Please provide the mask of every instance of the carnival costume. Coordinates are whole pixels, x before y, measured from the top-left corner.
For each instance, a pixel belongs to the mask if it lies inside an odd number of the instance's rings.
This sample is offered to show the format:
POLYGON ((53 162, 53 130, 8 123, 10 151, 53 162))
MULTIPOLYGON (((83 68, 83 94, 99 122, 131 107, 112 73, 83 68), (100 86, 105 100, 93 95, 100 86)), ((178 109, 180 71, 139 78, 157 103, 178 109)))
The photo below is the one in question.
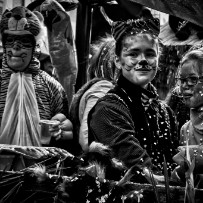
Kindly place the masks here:
POLYGON ((10 11, 6 10, 2 17, 1 26, 1 30, 4 50, 0 84, 1 89, 0 92, 0 120, 1 126, 0 133, 0 144, 11 144, 25 146, 41 146, 40 130, 39 123, 40 119, 50 119, 58 113, 62 113, 67 116, 68 108, 68 104, 65 92, 60 83, 40 69, 40 63, 37 57, 39 48, 37 45, 34 47, 32 59, 28 67, 22 72, 16 72, 8 67, 6 57, 4 39, 7 34, 14 34, 18 35, 26 33, 32 34, 35 37, 36 43, 38 38, 41 33, 41 27, 40 22, 35 14, 24 7, 16 7, 10 11))
POLYGON ((177 143, 176 138, 176 128, 174 115, 169 107, 157 100, 158 96, 154 88, 150 83, 147 90, 143 89, 138 86, 132 84, 122 76, 120 76, 116 87, 107 93, 107 95, 100 99, 95 107, 89 112, 89 144, 94 140, 98 141, 110 146, 113 150, 115 157, 119 157, 124 163, 129 168, 135 165, 143 167, 148 167, 152 166, 151 162, 160 169, 163 169, 163 155, 165 155, 168 164, 168 168, 172 170, 174 168, 172 158, 175 153, 174 147, 177 143))
MULTIPOLYGON (((151 168, 159 174, 159 172, 163 171, 163 156, 165 156, 167 164, 168 171, 172 171, 176 164, 173 162, 172 158, 175 153, 175 150, 177 146, 177 131, 175 122, 175 118, 172 111, 169 106, 160 102, 155 88, 151 83, 147 84, 147 88, 145 89, 137 85, 132 83, 121 74, 115 87, 106 94, 103 98, 99 99, 97 103, 90 112, 88 117, 89 143, 90 145, 93 141, 97 141, 109 146, 113 150, 114 156, 122 161, 128 169, 135 166, 142 171, 144 167, 151 168)), ((146 33, 157 39, 159 32, 159 20, 155 18, 151 19, 143 19, 114 22, 111 22, 112 28, 112 34, 116 42, 115 52, 119 57, 121 46, 118 42, 122 42, 125 36, 128 36, 146 33)))

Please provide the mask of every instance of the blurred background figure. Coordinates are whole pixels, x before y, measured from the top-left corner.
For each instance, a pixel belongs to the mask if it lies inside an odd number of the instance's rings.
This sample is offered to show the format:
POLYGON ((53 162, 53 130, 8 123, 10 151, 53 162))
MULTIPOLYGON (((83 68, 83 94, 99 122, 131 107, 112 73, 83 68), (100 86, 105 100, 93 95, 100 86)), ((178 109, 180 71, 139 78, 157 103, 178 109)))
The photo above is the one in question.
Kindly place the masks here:
POLYGON ((56 69, 53 65, 51 59, 51 58, 52 57, 48 56, 46 57, 42 60, 40 60, 41 67, 40 65, 41 70, 43 70, 49 74, 49 75, 53 77, 58 81, 59 81, 59 79, 56 69))
POLYGON ((87 120, 89 112, 95 104, 99 98, 103 97, 114 85, 118 77, 119 71, 116 66, 114 62, 115 58, 114 59, 115 53, 114 54, 115 44, 115 40, 109 35, 105 36, 107 37, 103 37, 96 41, 91 47, 91 54, 92 56, 90 60, 90 65, 87 71, 88 82, 84 85, 82 87, 74 96, 73 100, 71 104, 70 111, 71 120, 73 121, 74 129, 74 136, 78 141, 84 152, 88 150, 88 133, 87 120))
POLYGON ((68 103, 67 96, 64 89, 61 84, 45 72, 40 69, 40 63, 38 58, 41 52, 38 42, 38 40, 43 37, 43 26, 41 22, 43 17, 38 11, 32 12, 24 6, 14 7, 12 10, 6 10, 3 14, 0 26, 1 30, 3 49, 3 58, 0 85, 1 89, 0 90, 1 95, 0 100, 0 121, 1 125, 0 130, 0 144, 9 144, 23 146, 42 146, 43 144, 48 145, 65 147, 67 146, 59 144, 72 139, 72 124, 68 118, 68 103), (41 133, 41 128, 40 123, 42 119, 45 120, 58 120, 57 124, 51 129, 49 129, 49 137, 53 138, 50 143, 42 143, 43 136, 48 136, 41 133))
POLYGON ((38 11, 43 15, 44 19, 44 24, 47 30, 47 45, 52 64, 55 68, 57 74, 58 80, 64 88, 66 92, 68 99, 70 105, 73 96, 75 92, 75 86, 78 68, 77 57, 75 43, 72 26, 71 22, 70 17, 67 11, 74 9, 78 4, 74 1, 66 1, 60 0, 62 1, 52 0, 36 0, 27 6, 30 10, 34 10, 38 11))

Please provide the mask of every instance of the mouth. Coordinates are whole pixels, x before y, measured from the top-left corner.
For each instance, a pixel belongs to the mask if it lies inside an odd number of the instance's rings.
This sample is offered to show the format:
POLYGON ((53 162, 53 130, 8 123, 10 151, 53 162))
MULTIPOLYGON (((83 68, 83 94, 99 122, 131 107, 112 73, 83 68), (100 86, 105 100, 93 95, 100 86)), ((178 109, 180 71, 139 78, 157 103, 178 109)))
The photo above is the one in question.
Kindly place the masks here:
POLYGON ((147 72, 151 71, 153 69, 142 68, 140 69, 136 69, 136 71, 147 72))
POLYGON ((23 58, 27 56, 27 54, 26 53, 22 53, 17 55, 18 54, 14 55, 12 54, 14 53, 9 52, 6 54, 10 57, 19 58, 23 58))
POLYGON ((147 65, 141 65, 143 66, 139 65, 135 67, 135 70, 138 71, 144 72, 148 72, 154 69, 152 68, 154 67, 147 65))
POLYGON ((184 94, 183 92, 183 98, 189 98, 193 96, 193 94, 184 94))
POLYGON ((10 56, 10 60, 17 61, 22 61, 24 59, 22 57, 18 56, 10 56))
POLYGON ((26 54, 17 55, 9 54, 7 55, 11 58, 9 59, 16 60, 24 60, 24 59, 26 56, 26 54))

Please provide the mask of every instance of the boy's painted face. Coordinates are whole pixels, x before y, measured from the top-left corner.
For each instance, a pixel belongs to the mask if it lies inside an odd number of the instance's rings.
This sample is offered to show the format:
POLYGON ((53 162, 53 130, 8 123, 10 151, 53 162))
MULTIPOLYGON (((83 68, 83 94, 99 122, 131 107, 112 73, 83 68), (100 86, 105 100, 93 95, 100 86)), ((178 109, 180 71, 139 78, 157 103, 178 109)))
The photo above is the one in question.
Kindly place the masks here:
POLYGON ((33 36, 28 34, 29 35, 10 35, 10 34, 5 37, 4 44, 6 52, 7 65, 12 69, 16 71, 21 71, 25 70, 28 66, 32 58, 33 48, 34 50, 35 42, 33 36))
POLYGON ((180 90, 182 94, 186 105, 191 108, 198 108, 202 106, 203 104, 203 80, 202 76, 199 75, 199 70, 197 61, 193 60, 188 61, 184 62, 180 70, 179 76, 179 80, 180 90))
POLYGON ((123 76, 127 79, 132 83, 140 86, 144 88, 146 88, 147 84, 153 80, 155 76, 157 71, 158 61, 158 42, 156 42, 150 35, 142 34, 138 34, 140 35, 130 36, 126 37, 123 42, 123 45, 119 59, 119 62, 121 66, 123 76))

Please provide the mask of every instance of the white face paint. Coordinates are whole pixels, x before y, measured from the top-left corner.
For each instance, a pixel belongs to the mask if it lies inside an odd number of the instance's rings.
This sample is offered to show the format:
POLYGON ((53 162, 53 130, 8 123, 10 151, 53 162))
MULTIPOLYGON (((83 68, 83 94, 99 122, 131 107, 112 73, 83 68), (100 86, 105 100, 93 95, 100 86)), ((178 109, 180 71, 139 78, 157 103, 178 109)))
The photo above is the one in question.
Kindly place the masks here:
POLYGON ((138 34, 140 35, 129 36, 124 39, 123 44, 123 45, 119 59, 121 65, 122 71, 123 76, 131 82, 144 88, 146 88, 147 84, 153 80, 156 74, 158 65, 158 42, 153 39, 149 34, 138 34))
POLYGON ((7 61, 7 65, 12 69, 16 71, 24 71, 28 66, 32 58, 33 51, 34 47, 34 44, 33 37, 28 35, 18 35, 20 36, 12 35, 14 36, 10 35, 5 40, 6 57, 7 61))

